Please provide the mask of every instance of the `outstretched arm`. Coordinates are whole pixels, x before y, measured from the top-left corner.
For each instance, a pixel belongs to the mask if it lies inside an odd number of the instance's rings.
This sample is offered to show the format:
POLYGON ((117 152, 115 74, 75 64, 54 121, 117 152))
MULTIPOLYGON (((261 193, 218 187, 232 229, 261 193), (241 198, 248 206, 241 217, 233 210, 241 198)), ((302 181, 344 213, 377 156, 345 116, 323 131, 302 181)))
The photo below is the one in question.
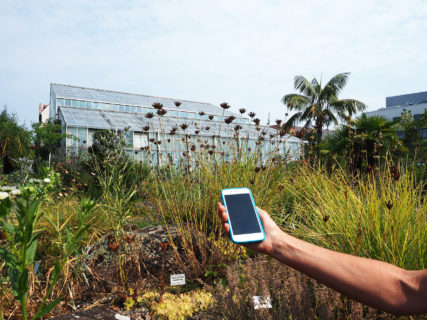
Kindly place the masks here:
MULTIPOLYGON (((427 312, 427 270, 413 271, 408 271, 387 263, 337 252, 313 245, 284 233, 274 222, 264 210, 257 208, 266 234, 265 240, 256 244, 247 244, 248 247, 258 252, 267 254, 279 261, 301 272, 343 294, 370 306, 395 314, 419 314, 427 312)), ((225 230, 228 234, 229 228, 227 221, 228 216, 223 205, 218 202, 218 212, 225 230)))

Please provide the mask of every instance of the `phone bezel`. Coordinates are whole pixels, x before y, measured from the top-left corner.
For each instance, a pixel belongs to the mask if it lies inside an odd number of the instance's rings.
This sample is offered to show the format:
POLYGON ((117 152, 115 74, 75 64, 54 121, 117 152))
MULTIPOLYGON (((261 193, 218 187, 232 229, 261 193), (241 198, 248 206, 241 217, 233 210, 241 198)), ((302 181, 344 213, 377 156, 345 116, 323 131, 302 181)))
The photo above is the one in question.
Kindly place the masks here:
POLYGON ((226 195, 245 194, 249 194, 251 201, 261 232, 244 234, 236 235, 233 232, 233 227, 231 223, 230 218, 228 218, 228 222, 230 229, 230 236, 231 240, 235 243, 239 243, 256 242, 263 241, 265 238, 265 233, 256 207, 255 202, 250 189, 248 188, 233 188, 229 189, 225 189, 221 191, 222 202, 226 209, 228 214, 228 210, 225 198, 226 195))

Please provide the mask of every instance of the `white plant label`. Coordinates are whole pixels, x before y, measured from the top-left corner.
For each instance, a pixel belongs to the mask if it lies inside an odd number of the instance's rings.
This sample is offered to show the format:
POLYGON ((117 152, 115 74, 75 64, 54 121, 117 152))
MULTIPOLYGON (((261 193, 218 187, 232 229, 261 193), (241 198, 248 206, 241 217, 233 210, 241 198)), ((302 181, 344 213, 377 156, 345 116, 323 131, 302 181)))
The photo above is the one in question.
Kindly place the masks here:
POLYGON ((175 274, 170 276, 170 282, 171 286, 180 285, 185 285, 185 274, 175 274))
POLYGON ((260 296, 253 296, 252 299, 254 305, 254 309, 259 309, 272 308, 272 306, 270 296, 264 296, 266 297, 260 296))

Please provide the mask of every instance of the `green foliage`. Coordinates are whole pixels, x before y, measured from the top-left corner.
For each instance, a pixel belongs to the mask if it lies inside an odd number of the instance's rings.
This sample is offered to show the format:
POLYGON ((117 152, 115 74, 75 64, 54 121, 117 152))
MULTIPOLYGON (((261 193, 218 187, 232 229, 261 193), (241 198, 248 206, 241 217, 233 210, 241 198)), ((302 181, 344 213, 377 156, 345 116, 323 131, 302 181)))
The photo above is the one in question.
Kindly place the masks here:
POLYGON ((329 175, 324 171, 301 167, 297 171, 293 179, 283 182, 283 202, 287 202, 290 212, 281 222, 285 229, 296 236, 324 247, 334 250, 380 260, 408 269, 424 269, 427 265, 427 223, 426 219, 427 209, 427 203, 422 196, 423 184, 416 182, 413 171, 409 168, 398 169, 398 167, 387 165, 385 168, 367 176, 356 179, 349 177, 345 171, 338 169, 329 175))
POLYGON ((336 75, 329 80, 323 88, 322 83, 315 78, 310 82, 304 77, 300 75, 296 76, 294 80, 294 84, 295 90, 299 91, 299 94, 288 94, 283 97, 282 101, 289 110, 294 110, 298 111, 287 120, 284 127, 289 127, 293 126, 298 122, 304 122, 304 128, 313 127, 317 134, 317 145, 322 141, 322 130, 324 126, 332 123, 337 124, 338 118, 345 119, 352 116, 357 111, 361 111, 366 109, 366 105, 358 100, 350 99, 338 99, 339 94, 345 86, 348 79, 349 73, 342 73, 336 75))
POLYGON ((0 163, 3 173, 9 173, 18 168, 16 160, 22 157, 27 157, 30 153, 30 148, 31 137, 30 132, 26 130, 24 126, 19 125, 16 115, 8 113, 6 105, 0 115, 0 163))
POLYGON ((331 133, 329 137, 321 145, 325 160, 333 163, 333 160, 338 160, 338 162, 347 167, 352 173, 362 172, 362 168, 367 168, 368 171, 380 164, 380 159, 385 156, 387 152, 396 151, 396 150, 403 151, 402 145, 393 127, 393 123, 382 117, 374 116, 370 118, 364 114, 356 119, 351 121, 349 125, 342 125, 331 133))
MULTIPOLYGON (((38 244, 38 240, 41 234, 36 231, 36 226, 40 218, 43 214, 41 208, 48 192, 54 189, 59 181, 57 175, 52 174, 42 181, 37 181, 28 184, 20 189, 11 190, 10 194, 3 192, 0 195, 0 224, 3 232, 6 238, 6 242, 4 246, 0 247, 0 257, 5 262, 11 284, 14 297, 21 305, 21 313, 22 319, 27 320, 27 308, 29 272, 33 266, 36 251, 38 244)), ((49 279, 49 283, 46 294, 35 314, 32 318, 34 320, 39 319, 51 311, 61 299, 59 297, 47 304, 47 302, 60 275, 67 258, 74 252, 88 226, 86 216, 92 209, 95 203, 82 201, 79 227, 72 233, 69 229, 67 233, 67 238, 63 245, 61 257, 56 259, 54 267, 49 279)))
POLYGON ((41 160, 47 161, 49 159, 49 155, 54 155, 59 153, 61 146, 61 142, 64 138, 73 136, 61 132, 61 123, 53 122, 50 118, 47 123, 36 123, 32 125, 33 129, 33 142, 35 146, 35 156, 41 160))

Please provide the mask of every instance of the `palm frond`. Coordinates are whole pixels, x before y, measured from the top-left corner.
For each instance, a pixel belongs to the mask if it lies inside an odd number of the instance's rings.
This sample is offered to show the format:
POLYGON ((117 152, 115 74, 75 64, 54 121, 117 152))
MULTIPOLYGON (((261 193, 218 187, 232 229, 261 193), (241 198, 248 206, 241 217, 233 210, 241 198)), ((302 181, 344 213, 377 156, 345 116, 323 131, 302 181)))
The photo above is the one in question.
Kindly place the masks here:
POLYGON ((298 112, 293 115, 284 123, 283 128, 286 129, 290 128, 291 127, 295 126, 295 125, 300 119, 302 112, 298 112))
POLYGON ((310 97, 314 95, 315 95, 315 91, 313 87, 310 83, 304 76, 298 75, 294 77, 294 88, 305 95, 305 96, 310 97))
POLYGON ((337 97, 341 91, 345 86, 347 83, 350 73, 348 72, 344 73, 341 73, 336 75, 330 79, 323 89, 319 99, 329 101, 337 97))
POLYGON ((306 107, 306 106, 309 102, 309 101, 307 97, 299 94, 289 94, 284 96, 281 100, 286 106, 289 110, 294 110, 292 109, 300 110, 306 107))

